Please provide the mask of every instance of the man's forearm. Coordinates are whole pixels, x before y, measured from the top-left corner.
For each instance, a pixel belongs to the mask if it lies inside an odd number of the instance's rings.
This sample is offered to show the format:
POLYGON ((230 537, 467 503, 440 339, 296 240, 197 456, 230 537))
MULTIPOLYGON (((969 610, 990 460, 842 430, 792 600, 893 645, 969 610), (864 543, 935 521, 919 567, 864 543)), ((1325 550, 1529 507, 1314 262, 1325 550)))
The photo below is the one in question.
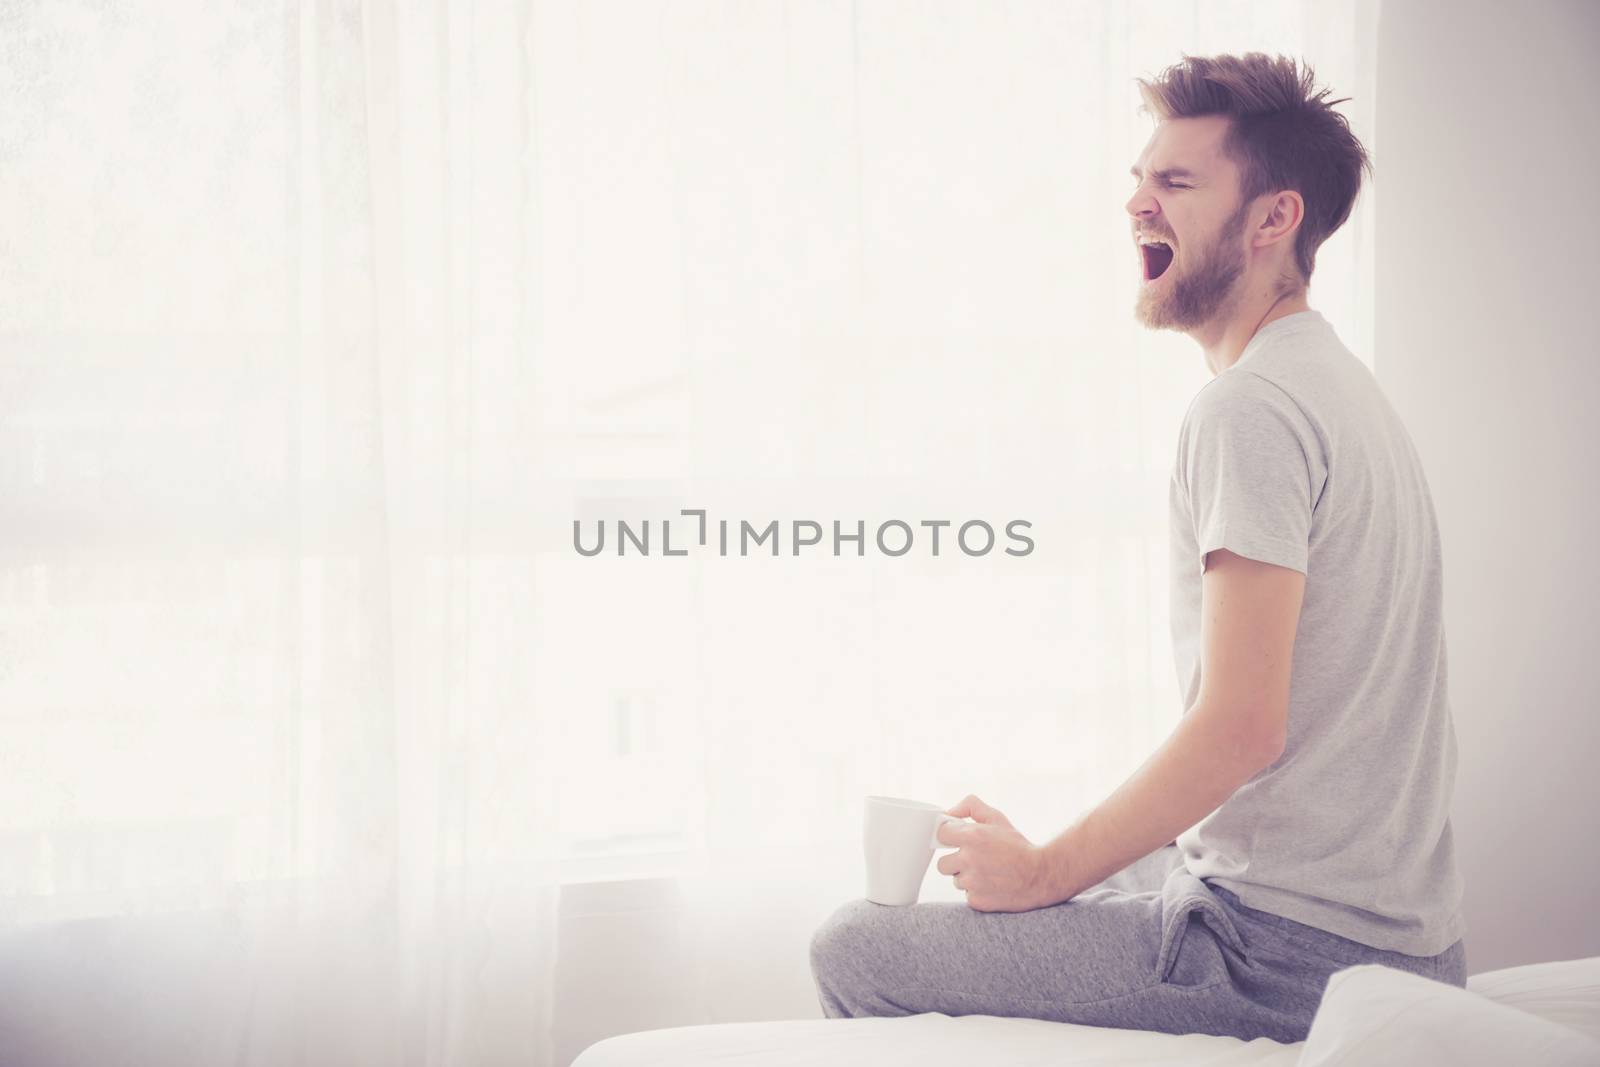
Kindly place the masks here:
POLYGON ((1282 729, 1267 725, 1268 718, 1195 706, 1156 751, 1116 792, 1043 847, 1055 900, 1065 900, 1120 871, 1130 863, 1167 844, 1221 805, 1232 793, 1283 752, 1282 729))

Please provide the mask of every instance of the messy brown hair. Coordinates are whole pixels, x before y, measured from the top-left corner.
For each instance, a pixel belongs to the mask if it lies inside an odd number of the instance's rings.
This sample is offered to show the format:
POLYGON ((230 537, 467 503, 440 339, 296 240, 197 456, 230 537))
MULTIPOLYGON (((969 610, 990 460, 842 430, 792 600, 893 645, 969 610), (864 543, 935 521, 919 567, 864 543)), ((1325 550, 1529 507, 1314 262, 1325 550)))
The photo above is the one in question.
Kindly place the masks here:
POLYGON ((1198 58, 1184 53, 1181 61, 1163 70, 1154 80, 1136 79, 1145 111, 1159 120, 1218 115, 1232 119, 1221 149, 1239 168, 1241 179, 1240 211, 1253 197, 1289 189, 1300 193, 1305 211, 1296 234, 1294 252, 1302 286, 1309 284, 1317 248, 1348 219, 1360 189, 1363 171, 1370 177, 1373 168, 1367 151, 1351 131, 1346 117, 1331 108, 1351 98, 1328 101, 1329 88, 1314 92, 1314 71, 1302 61, 1300 70, 1293 59, 1254 52, 1198 58))

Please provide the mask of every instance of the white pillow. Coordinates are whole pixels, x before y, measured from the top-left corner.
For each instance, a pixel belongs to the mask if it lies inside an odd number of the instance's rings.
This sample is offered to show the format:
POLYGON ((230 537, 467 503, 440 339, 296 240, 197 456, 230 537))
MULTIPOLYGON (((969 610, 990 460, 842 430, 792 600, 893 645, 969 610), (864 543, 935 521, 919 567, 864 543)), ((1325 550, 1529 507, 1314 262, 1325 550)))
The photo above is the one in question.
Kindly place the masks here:
POLYGON ((1526 965, 1474 975, 1468 979, 1467 988, 1492 1000, 1582 1032, 1600 1042, 1600 956, 1590 958, 1526 965))
POLYGON ((1584 1067, 1600 1064, 1600 1043, 1580 1032, 1457 987, 1378 965, 1361 965, 1332 974, 1301 1054, 1300 1067, 1328 1067, 1348 1064, 1375 1067, 1441 1063, 1470 1067, 1524 1063, 1584 1067))

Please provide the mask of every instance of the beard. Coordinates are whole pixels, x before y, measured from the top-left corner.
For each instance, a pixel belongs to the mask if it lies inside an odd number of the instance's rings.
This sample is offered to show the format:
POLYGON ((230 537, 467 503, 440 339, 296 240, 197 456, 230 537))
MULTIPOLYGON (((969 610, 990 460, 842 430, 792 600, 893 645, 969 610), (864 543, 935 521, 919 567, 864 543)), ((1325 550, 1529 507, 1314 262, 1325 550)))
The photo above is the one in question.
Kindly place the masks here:
POLYGON ((1187 331, 1200 327, 1226 313, 1238 300, 1237 285, 1245 270, 1245 256, 1238 242, 1246 219, 1248 204, 1242 204, 1231 219, 1224 223, 1219 234, 1196 254, 1198 258, 1191 264, 1180 264, 1176 256, 1158 281, 1143 283, 1137 297, 1135 312, 1139 321, 1148 328, 1187 331))

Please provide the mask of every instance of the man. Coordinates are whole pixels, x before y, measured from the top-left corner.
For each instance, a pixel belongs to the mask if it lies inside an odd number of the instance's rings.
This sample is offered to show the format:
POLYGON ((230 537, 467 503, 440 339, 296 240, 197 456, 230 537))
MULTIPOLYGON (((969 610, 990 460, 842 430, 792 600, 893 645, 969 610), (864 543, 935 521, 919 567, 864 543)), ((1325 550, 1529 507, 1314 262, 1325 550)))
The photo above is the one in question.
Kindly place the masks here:
POLYGON ((967 902, 884 907, 860 899, 842 907, 814 934, 810 953, 825 1015, 993 1014, 1165 1031, 1303 1040, 1331 972, 1373 962, 1464 985, 1460 890, 1447 811, 1456 757, 1447 695, 1440 542, 1426 479, 1411 440, 1372 376, 1305 300, 1317 247, 1346 220, 1370 161, 1344 120, 1288 59, 1257 54, 1185 59, 1139 89, 1158 125, 1132 171, 1137 186, 1127 206, 1141 278, 1136 314, 1147 327, 1182 331, 1199 342, 1213 376, 1187 410, 1170 487, 1173 645, 1187 710, 1169 738, 1121 788, 1046 845, 1034 846, 998 811, 972 795, 947 811, 976 821, 943 825, 938 869, 967 893, 967 902))

